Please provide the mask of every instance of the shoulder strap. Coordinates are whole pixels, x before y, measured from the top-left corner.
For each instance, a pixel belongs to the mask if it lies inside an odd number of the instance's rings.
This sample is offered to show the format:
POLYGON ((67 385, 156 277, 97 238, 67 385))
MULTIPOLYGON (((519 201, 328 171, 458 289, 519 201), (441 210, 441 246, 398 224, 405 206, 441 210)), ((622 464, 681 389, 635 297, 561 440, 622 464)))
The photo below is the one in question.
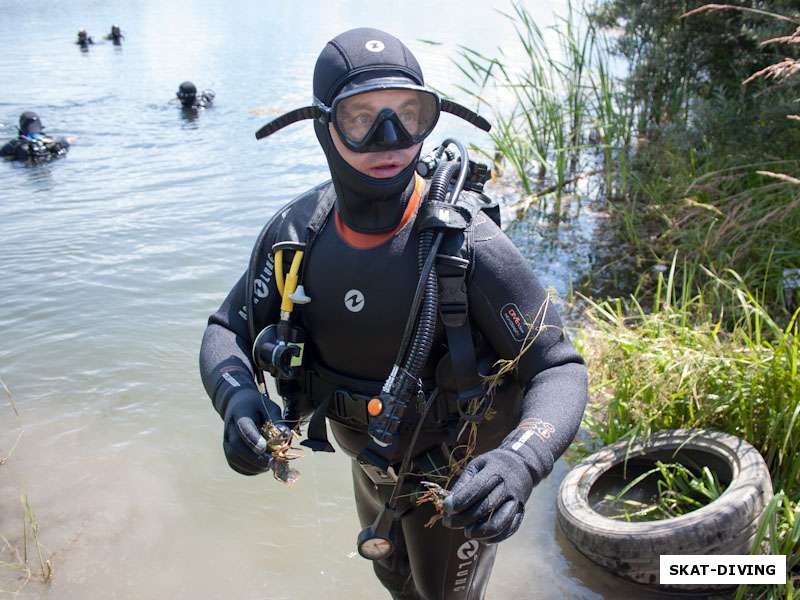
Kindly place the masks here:
POLYGON ((448 232, 440 252, 437 256, 437 271, 439 286, 439 312, 446 334, 458 397, 457 404, 461 418, 466 421, 476 422, 482 420, 485 410, 470 415, 467 408, 471 400, 478 398, 483 394, 483 386, 479 374, 475 348, 469 317, 467 282, 471 267, 472 253, 471 243, 472 229, 480 212, 492 204, 484 195, 462 193, 458 205, 452 208, 457 215, 463 217, 462 227, 453 226, 459 220, 451 215, 439 226, 448 232))
MULTIPOLYGON (((279 244, 287 242, 301 244, 305 247, 306 259, 302 262, 300 282, 304 279, 305 269, 309 262, 308 255, 317 236, 327 220, 335 203, 336 195, 332 183, 329 183, 327 188, 323 189, 318 188, 320 195, 318 200, 312 211, 299 209, 294 213, 290 210, 285 217, 275 242, 279 244)), ((300 444, 316 451, 333 452, 335 448, 328 442, 326 422, 325 418, 328 410, 329 396, 316 408, 309 422, 306 438, 300 444)), ((310 385, 306 373, 306 388, 310 385)))
MULTIPOLYGON (((260 260, 264 254, 264 246, 267 236, 278 221, 282 220, 279 230, 275 237, 276 242, 288 241, 301 242, 310 245, 325 220, 333 205, 335 194, 331 191, 333 187, 331 183, 327 182, 298 197, 274 214, 260 232, 251 254, 246 279, 246 301, 248 328, 250 338, 249 342, 252 347, 257 334, 255 320, 255 293, 254 284, 260 260), (306 207, 302 201, 309 195, 314 193, 318 194, 319 200, 311 207, 306 207)), ((263 378, 258 371, 256 375, 259 383, 263 383, 263 378)))
POLYGON ((464 409, 471 399, 478 397, 482 394, 482 387, 478 373, 477 361, 468 313, 468 301, 466 277, 470 261, 460 257, 438 254, 437 259, 437 270, 439 285, 439 312, 446 334, 458 396, 459 411, 462 417, 466 417, 464 409))

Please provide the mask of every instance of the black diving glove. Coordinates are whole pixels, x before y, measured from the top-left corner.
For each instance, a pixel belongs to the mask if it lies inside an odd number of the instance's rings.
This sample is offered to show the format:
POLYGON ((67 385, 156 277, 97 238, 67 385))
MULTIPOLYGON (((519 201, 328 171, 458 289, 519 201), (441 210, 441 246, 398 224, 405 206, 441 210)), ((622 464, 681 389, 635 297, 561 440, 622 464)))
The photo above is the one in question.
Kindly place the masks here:
POLYGON ((497 543, 506 539, 518 530, 524 515, 524 506, 533 489, 552 468, 552 459, 543 458, 530 447, 523 444, 505 442, 501 447, 478 456, 471 461, 452 489, 450 494, 444 501, 444 525, 451 528, 464 528, 466 537, 482 540, 487 543, 497 543))
POLYGON ((228 403, 224 416, 224 430, 223 447, 229 466, 234 470, 244 475, 254 475, 266 472, 270 468, 272 459, 267 447, 267 442, 261 433, 261 428, 266 421, 272 421, 280 431, 288 432, 288 427, 280 422, 282 418, 281 408, 266 395, 252 389, 244 389, 235 393, 228 403))

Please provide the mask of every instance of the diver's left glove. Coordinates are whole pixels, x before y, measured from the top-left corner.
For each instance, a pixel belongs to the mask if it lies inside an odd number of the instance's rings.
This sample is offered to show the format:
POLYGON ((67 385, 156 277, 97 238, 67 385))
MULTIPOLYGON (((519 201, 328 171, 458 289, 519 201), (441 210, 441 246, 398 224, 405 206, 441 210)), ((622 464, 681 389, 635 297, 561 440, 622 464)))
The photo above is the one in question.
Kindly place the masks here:
POLYGON ((482 540, 486 543, 495 543, 505 540, 518 530, 524 515, 524 506, 533 489, 552 468, 553 458, 542 457, 524 444, 520 447, 511 443, 504 443, 501 447, 478 456, 471 461, 452 489, 450 494, 444 501, 444 525, 451 528, 464 528, 466 537, 482 540))
POLYGON ((266 421, 272 421, 279 429, 287 427, 279 422, 282 420, 281 408, 267 396, 254 389, 247 388, 236 392, 230 399, 225 410, 223 447, 229 466, 234 470, 244 475, 256 475, 269 470, 272 459, 267 447, 267 442, 261 433, 261 428, 266 421))

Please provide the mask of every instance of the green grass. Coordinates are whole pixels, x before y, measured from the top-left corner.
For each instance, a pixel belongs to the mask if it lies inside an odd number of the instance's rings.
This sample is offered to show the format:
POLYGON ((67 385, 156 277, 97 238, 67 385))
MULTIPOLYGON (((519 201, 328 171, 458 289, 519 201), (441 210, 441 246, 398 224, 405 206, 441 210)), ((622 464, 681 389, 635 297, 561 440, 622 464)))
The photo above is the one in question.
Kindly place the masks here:
MULTIPOLYGON (((555 194, 554 214, 558 214, 560 195, 586 174, 603 173, 601 195, 611 200, 612 225, 641 265, 667 263, 676 250, 699 271, 700 264, 715 272, 732 269, 738 272, 749 287, 761 289, 771 310, 784 306, 783 270, 800 267, 800 161, 792 159, 800 142, 800 124, 786 119, 787 110, 797 112, 789 85, 762 97, 748 87, 736 98, 691 99, 691 119, 654 128, 638 122, 649 110, 633 97, 631 74, 636 65, 621 65, 614 53, 615 39, 599 29, 585 9, 569 4, 565 16, 547 31, 537 26, 536 19, 522 4, 512 1, 510 10, 503 13, 513 24, 516 35, 492 57, 463 46, 455 63, 468 82, 459 89, 473 98, 478 109, 491 111, 493 150, 477 150, 497 162, 498 156, 507 163, 527 197, 519 206, 526 206, 546 195, 555 194), (512 68, 507 56, 523 56, 523 67, 512 68), (499 95, 512 98, 511 105, 491 102, 499 95)), ((643 291, 652 291, 653 277, 646 273, 641 283, 643 291)))
POLYGON ((787 572, 789 576, 786 586, 740 586, 737 590, 735 600, 747 598, 774 600, 780 599, 795 600, 800 592, 800 503, 796 497, 792 500, 782 491, 776 494, 766 508, 762 516, 751 554, 787 555, 787 572))
MULTIPOLYGON (((780 318, 790 316, 780 311, 788 305, 783 283, 784 270, 800 267, 800 160, 765 160, 728 166, 714 160, 706 158, 701 167, 694 163, 691 152, 683 153, 662 147, 658 150, 659 167, 648 166, 649 174, 638 174, 632 181, 639 194, 615 205, 617 226, 632 252, 647 259, 651 263, 666 262, 678 249, 688 264, 707 266, 711 271, 736 270, 749 288, 759 288, 763 301, 780 318)), ((653 277, 646 277, 645 285, 652 289, 653 277)))
POLYGON ((690 466, 677 462, 668 464, 657 460, 654 467, 637 476, 628 483, 616 494, 606 496, 603 501, 606 511, 611 510, 617 513, 610 518, 618 518, 638 522, 677 517, 707 505, 721 495, 725 488, 707 466, 700 468, 694 465, 690 466), (647 480, 655 477, 656 481, 655 493, 648 503, 632 499, 627 496, 647 480))

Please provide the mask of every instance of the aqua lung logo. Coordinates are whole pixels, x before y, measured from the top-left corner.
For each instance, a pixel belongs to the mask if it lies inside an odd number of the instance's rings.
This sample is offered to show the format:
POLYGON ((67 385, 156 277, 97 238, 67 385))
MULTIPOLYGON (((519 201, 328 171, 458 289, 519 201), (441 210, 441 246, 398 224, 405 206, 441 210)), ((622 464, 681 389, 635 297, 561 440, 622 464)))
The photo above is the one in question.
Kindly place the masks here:
MULTIPOLYGON (((268 297, 269 293, 269 285, 272 279, 274 272, 274 258, 272 254, 269 254, 263 270, 258 275, 253 284, 254 305, 257 305, 260 300, 268 297)), ((243 320, 247 320, 247 304, 239 310, 239 315, 243 320)))
POLYGON ((457 556, 460 560, 465 561, 470 560, 474 557, 478 550, 479 545, 476 540, 469 540, 458 548, 457 552, 457 556))
POLYGON ((364 307, 365 302, 363 293, 356 289, 352 289, 347 291, 344 298, 345 307, 350 311, 356 313, 361 311, 364 307))
POLYGON ((381 52, 385 49, 385 45, 381 41, 377 40, 371 40, 365 43, 365 47, 368 51, 376 53, 381 52))
POLYGON ((260 279, 256 279, 254 283, 254 291, 255 295, 259 298, 266 298, 268 295, 268 289, 266 283, 260 279))
POLYGON ((464 592, 469 586, 473 569, 477 560, 479 549, 479 543, 475 540, 468 540, 461 545, 457 550, 456 554, 459 561, 452 590, 455 592, 464 592))

